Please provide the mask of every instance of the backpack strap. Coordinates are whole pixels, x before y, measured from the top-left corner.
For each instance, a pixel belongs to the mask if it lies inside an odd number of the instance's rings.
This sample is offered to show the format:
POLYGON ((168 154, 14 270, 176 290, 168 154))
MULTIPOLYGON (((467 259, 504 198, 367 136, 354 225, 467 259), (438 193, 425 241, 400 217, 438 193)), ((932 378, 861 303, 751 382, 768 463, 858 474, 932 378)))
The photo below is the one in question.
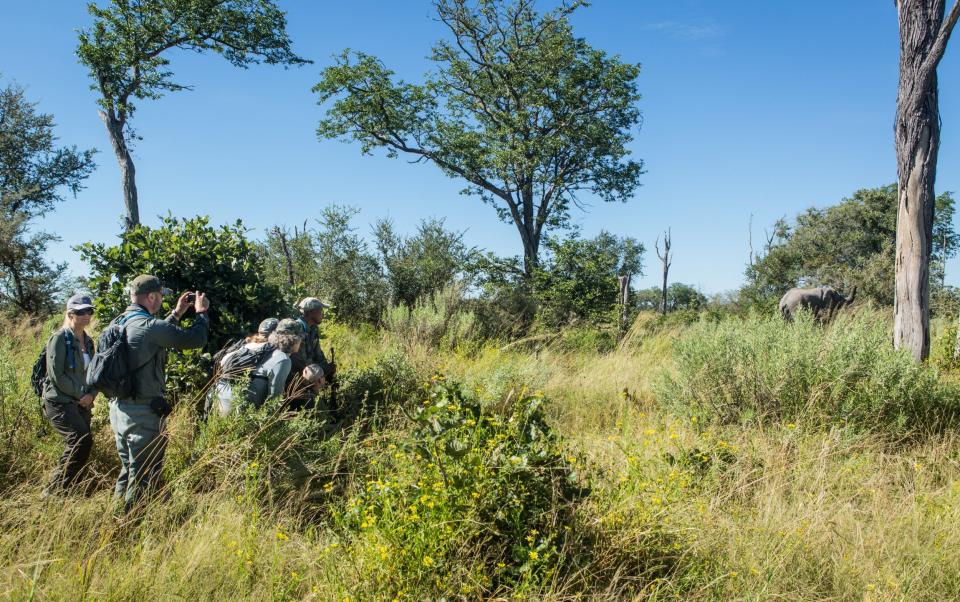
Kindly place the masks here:
POLYGON ((73 347, 75 342, 75 338, 72 331, 68 328, 64 328, 65 338, 65 343, 67 358, 67 364, 69 369, 72 370, 76 368, 76 360, 73 347))

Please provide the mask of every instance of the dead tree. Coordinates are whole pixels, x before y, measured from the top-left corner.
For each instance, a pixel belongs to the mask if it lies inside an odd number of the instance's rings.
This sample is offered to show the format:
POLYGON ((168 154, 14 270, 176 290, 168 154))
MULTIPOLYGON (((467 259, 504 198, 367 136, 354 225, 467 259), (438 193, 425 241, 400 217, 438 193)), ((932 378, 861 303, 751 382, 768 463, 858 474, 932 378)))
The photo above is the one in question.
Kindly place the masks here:
POLYGON ((293 262, 287 239, 286 232, 278 227, 274 227, 274 234, 277 238, 280 244, 281 250, 284 255, 288 286, 292 288, 294 285, 294 271, 293 262))
POLYGON ((671 253, 671 233, 669 227, 664 236, 663 252, 661 252, 659 241, 659 236, 655 244, 656 253, 662 264, 662 285, 660 310, 662 314, 666 314, 667 310, 667 293, 668 273, 672 264, 671 253))
POLYGON ((894 347, 908 349, 919 362, 929 355, 930 338, 929 325, 930 262, 933 240, 934 187, 940 139, 937 69, 952 31, 960 15, 960 0, 956 0, 945 19, 946 0, 895 0, 899 18, 900 45, 899 82, 895 123, 895 141, 898 171, 898 212, 895 259, 894 347))
POLYGON ((631 276, 630 275, 618 276, 619 284, 620 321, 620 335, 621 337, 626 333, 627 329, 628 312, 629 296, 631 276))

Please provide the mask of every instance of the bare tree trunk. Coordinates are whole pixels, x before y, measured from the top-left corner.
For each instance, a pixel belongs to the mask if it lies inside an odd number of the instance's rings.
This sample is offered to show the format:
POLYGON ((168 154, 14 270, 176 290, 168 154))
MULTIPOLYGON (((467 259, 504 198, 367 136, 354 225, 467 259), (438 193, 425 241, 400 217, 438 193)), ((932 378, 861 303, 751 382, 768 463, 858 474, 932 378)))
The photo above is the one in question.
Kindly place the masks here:
POLYGON ((125 229, 129 230, 140 223, 138 201, 138 196, 135 179, 135 167, 124 136, 124 122, 112 114, 102 110, 98 112, 105 125, 120 168, 124 200, 126 210, 125 223, 125 229))
POLYGON ((900 71, 895 128, 895 138, 898 169, 898 214, 896 248, 896 277, 894 337, 894 347, 908 349, 919 362, 929 355, 929 277, 932 246, 935 176, 940 137, 940 127, 936 70, 953 26, 960 14, 960 0, 954 6, 948 19, 944 22, 945 0, 897 0, 900 31, 900 71))
POLYGON ((667 293, 668 273, 672 264, 671 255, 671 236, 669 228, 664 237, 664 244, 662 254, 659 245, 659 236, 655 244, 656 253, 662 264, 662 285, 660 311, 664 316, 667 312, 667 293))
POLYGON ((294 271, 292 258, 287 241, 285 232, 278 227, 274 227, 274 232, 280 243, 281 249, 284 255, 288 286, 292 288, 294 285, 294 271))
POLYGON ((955 342, 955 346, 953 354, 953 361, 960 359, 960 317, 958 317, 957 322, 957 333, 955 342))
POLYGON ((618 276, 619 286, 620 320, 619 338, 623 337, 627 330, 628 309, 631 275, 618 276))

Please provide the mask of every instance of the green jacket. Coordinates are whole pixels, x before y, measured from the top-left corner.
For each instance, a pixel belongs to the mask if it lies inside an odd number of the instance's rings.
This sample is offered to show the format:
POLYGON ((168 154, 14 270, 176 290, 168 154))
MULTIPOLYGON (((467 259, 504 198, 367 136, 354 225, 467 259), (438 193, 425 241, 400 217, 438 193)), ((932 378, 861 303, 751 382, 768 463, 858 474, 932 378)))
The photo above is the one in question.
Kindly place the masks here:
POLYGON ((149 315, 143 307, 134 304, 127 307, 124 315, 130 316, 125 321, 126 335, 130 350, 129 362, 133 370, 136 395, 133 401, 149 403, 152 399, 165 396, 165 371, 168 349, 190 349, 202 347, 206 343, 208 334, 208 318, 203 314, 197 315, 192 326, 186 329, 180 328, 178 318, 172 313, 164 320, 149 315))
MULTIPOLYGON (((83 356, 84 351, 71 331, 65 328, 57 331, 51 336, 46 345, 47 376, 42 395, 43 400, 56 403, 75 403, 86 394, 93 392, 86 384, 86 369, 83 356)), ((88 334, 85 338, 85 349, 91 359, 94 353, 94 342, 88 334)))
POLYGON ((318 325, 308 326, 302 317, 298 321, 305 332, 304 339, 298 351, 290 356, 291 362, 290 379, 301 373, 306 366, 316 363, 322 367, 325 376, 329 379, 331 375, 332 367, 327 361, 323 352, 320 346, 320 335, 318 325))

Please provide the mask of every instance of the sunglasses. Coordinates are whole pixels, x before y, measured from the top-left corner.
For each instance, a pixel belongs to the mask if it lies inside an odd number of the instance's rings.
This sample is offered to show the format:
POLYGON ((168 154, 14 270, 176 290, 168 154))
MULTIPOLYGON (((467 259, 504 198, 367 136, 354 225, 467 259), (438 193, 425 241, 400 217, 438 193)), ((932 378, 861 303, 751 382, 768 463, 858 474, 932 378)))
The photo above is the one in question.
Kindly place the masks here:
POLYGON ((76 310, 72 312, 74 315, 81 316, 86 316, 93 315, 94 311, 92 308, 88 308, 84 309, 76 310))

